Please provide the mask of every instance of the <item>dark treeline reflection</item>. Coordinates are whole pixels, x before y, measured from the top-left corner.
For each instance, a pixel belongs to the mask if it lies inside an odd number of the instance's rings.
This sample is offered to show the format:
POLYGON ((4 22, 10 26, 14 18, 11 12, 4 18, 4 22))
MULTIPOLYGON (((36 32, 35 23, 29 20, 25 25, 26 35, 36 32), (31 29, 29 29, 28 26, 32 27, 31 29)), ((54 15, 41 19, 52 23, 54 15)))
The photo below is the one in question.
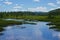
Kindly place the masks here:
POLYGON ((48 24, 50 26, 49 29, 54 29, 52 30, 59 31, 60 33, 60 22, 52 22, 48 24))
POLYGON ((0 27, 0 32, 4 31, 4 28, 2 27, 0 27))
MULTIPOLYGON (((36 25, 36 22, 29 21, 25 21, 17 24, 15 23, 14 25, 13 21, 10 25, 11 20, 9 23, 9 25, 5 23, 5 26, 4 24, 0 25, 0 36, 3 35, 3 31, 7 30, 5 28, 9 26, 15 26, 20 28, 21 29, 27 28, 25 26, 21 26, 19 25, 26 24, 36 25), (13 23, 13 24, 12 25, 12 23, 13 23)), ((16 22, 17 22, 17 21, 16 20, 16 22)))
POLYGON ((57 10, 53 10, 49 12, 49 18, 51 23, 47 24, 51 26, 49 29, 54 29, 56 31, 60 31, 60 9, 55 9, 57 10))
POLYGON ((3 33, 2 33, 5 29, 2 27, 0 27, 0 35, 3 35, 3 33))

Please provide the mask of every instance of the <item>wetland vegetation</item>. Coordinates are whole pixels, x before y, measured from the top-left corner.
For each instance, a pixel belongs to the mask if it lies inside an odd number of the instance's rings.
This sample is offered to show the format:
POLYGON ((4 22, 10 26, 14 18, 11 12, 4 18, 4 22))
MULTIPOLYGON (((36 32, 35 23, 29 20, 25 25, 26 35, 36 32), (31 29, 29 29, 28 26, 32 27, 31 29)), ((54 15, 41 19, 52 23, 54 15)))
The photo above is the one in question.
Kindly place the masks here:
POLYGON ((54 27, 50 27, 55 29, 56 27, 59 31, 60 29, 60 9, 56 9, 54 10, 47 12, 0 12, 0 32, 2 30, 2 26, 3 27, 10 25, 22 24, 24 21, 23 22, 19 21, 21 22, 17 21, 10 21, 12 20, 8 21, 2 19, 22 19, 30 21, 45 21, 52 22, 47 25, 57 25, 54 27))
POLYGON ((60 32, 60 9, 56 9, 48 12, 0 12, 0 38, 1 40, 5 40, 7 36, 8 37, 7 39, 9 39, 9 40, 13 38, 13 39, 16 39, 17 38, 19 40, 21 39, 19 37, 22 37, 23 36, 24 38, 22 38, 22 40, 27 36, 28 37, 30 38, 29 35, 31 35, 32 38, 31 40, 35 40, 35 37, 38 37, 37 39, 39 39, 40 40, 40 38, 39 38, 40 36, 43 37, 40 35, 41 34, 41 32, 45 35, 43 35, 44 37, 50 38, 50 40, 53 40, 54 39, 54 40, 57 39, 58 33, 57 32, 60 32), (56 38, 53 38, 51 34, 54 33, 55 30, 57 34, 57 36, 55 34, 56 38), (52 31, 50 29, 53 29, 54 31, 52 31), (49 29, 48 29, 48 26, 49 26, 49 29), (1 35, 4 35, 1 37, 1 35), (16 38, 13 38, 13 36, 16 38), (19 35, 19 37, 17 35, 19 35), (3 39, 3 37, 5 38, 3 39), (48 37, 51 36, 51 37, 48 37), (24 29, 22 30, 22 29, 24 29), (5 31, 5 30, 7 30, 5 31), (32 30, 34 30, 32 31, 32 30), (40 32, 40 31, 42 31, 40 32), (47 33, 49 33, 47 34, 47 33), (26 36, 24 37, 24 36, 26 36), (32 25, 31 25, 32 24, 32 25), (27 27, 27 28, 26 27, 27 27), (26 28, 26 29, 25 29, 26 28), (51 31, 51 32, 50 31, 51 31), (14 33, 14 34, 13 33, 14 33), (37 34, 38 33, 38 34, 37 34), (12 34, 13 34, 13 35, 12 34), (10 36, 9 35, 10 35, 10 36), (39 35, 39 36, 38 35, 39 35), (49 36, 48 36, 49 35, 49 36), (8 37, 9 36, 9 37, 8 37), (11 37, 12 37, 12 38, 11 37), (17 37, 18 37, 18 38, 17 37), (52 38, 51 37, 52 37, 52 38))

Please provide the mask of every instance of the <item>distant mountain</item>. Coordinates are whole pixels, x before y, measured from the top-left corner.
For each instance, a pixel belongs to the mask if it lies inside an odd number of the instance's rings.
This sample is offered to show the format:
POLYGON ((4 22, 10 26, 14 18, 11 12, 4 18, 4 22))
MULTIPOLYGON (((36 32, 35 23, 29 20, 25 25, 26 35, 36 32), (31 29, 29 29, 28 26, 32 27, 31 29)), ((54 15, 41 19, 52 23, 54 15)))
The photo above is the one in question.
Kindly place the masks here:
POLYGON ((45 16, 43 15, 48 15, 48 12, 0 12, 0 14, 3 13, 3 14, 12 15, 40 15, 45 16))
POLYGON ((47 15, 48 15, 48 12, 33 12, 37 15, 44 15, 42 16, 47 15))

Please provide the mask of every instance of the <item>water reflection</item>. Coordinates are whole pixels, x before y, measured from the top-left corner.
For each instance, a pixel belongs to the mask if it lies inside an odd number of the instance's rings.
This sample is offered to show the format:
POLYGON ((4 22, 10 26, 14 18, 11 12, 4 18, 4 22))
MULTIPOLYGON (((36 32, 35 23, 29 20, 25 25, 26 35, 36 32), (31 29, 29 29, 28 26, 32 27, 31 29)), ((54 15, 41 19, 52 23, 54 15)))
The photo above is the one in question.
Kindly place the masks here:
POLYGON ((0 27, 0 36, 4 34, 4 32, 3 34, 4 28, 2 27, 0 27))
POLYGON ((0 36, 1 36, 5 33, 0 32, 0 36))
POLYGON ((18 25, 14 25, 8 26, 6 24, 6 28, 5 26, 1 26, 0 29, 0 35, 3 35, 3 31, 10 29, 15 28, 23 29, 27 27, 26 26, 22 26, 20 25, 27 24, 36 25, 36 22, 28 21, 23 21, 25 22, 21 22, 23 23, 18 25))
POLYGON ((0 35, 0 40, 59 40, 60 38, 59 34, 60 36, 60 32, 55 32, 57 31, 50 30, 48 25, 45 25, 49 22, 37 22, 36 25, 27 24, 17 25, 8 26, 4 28, 6 30, 2 32, 5 34, 1 36, 0 35))
POLYGON ((49 29, 54 29, 52 30, 59 31, 60 33, 60 22, 52 22, 47 24, 50 26, 49 29))
POLYGON ((4 28, 2 27, 0 27, 0 32, 4 31, 4 28))
MULTIPOLYGON (((20 27, 20 25, 25 24, 37 25, 36 24, 36 22, 28 21, 19 20, 24 22, 21 23, 23 24, 15 25, 17 27, 23 28, 21 29, 25 28, 27 27, 22 26, 24 27, 20 27)), ((4 27, 5 29, 7 27, 8 29, 12 27, 8 27, 6 26, 10 26, 8 25, 4 26, 6 25, 4 24, 1 26, 0 24, 0 32, 4 31, 4 27)), ((10 20, 15 20, 13 19, 5 19, 9 21, 10 20)), ((17 21, 19 21, 18 19, 17 21)), ((12 26, 14 26, 13 24, 12 26)))

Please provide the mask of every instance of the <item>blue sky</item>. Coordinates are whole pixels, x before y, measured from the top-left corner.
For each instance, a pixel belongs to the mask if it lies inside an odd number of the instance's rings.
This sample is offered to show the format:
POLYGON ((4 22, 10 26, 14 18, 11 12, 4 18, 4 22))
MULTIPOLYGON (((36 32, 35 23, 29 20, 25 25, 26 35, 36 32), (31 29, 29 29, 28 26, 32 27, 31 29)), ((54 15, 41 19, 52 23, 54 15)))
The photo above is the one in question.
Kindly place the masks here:
POLYGON ((45 12, 55 9, 60 8, 60 0, 0 0, 0 11, 41 11, 45 12))

